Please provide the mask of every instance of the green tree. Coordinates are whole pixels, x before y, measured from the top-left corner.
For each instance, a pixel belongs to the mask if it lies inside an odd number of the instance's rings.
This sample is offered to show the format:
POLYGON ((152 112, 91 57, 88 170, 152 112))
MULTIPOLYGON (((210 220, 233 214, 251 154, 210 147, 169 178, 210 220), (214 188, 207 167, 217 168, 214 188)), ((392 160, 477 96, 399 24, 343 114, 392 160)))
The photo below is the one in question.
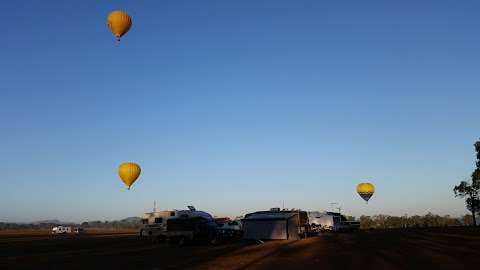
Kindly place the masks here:
POLYGON ((409 224, 413 227, 419 227, 423 226, 423 221, 422 217, 418 215, 414 215, 409 218, 409 224))
POLYGON ((471 183, 465 181, 461 181, 460 184, 454 187, 454 192, 456 197, 466 198, 466 205, 467 209, 471 212, 473 221, 473 226, 476 226, 477 222, 476 221, 476 214, 480 212, 480 141, 478 141, 474 144, 477 155, 476 168, 471 176, 472 180, 471 183))
POLYGON ((362 229, 369 229, 374 227, 374 223, 371 217, 369 216, 364 216, 363 214, 360 218, 360 225, 362 229))
POLYGON ((387 221, 388 215, 378 214, 380 215, 376 215, 373 217, 375 222, 375 227, 379 228, 386 229, 388 224, 387 225, 387 221))

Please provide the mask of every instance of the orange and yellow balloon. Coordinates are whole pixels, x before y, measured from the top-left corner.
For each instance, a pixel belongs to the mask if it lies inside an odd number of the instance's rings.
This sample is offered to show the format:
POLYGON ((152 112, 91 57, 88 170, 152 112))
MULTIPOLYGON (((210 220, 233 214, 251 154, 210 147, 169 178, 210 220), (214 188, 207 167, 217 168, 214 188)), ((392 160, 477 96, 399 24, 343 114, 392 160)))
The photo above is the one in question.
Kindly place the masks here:
POLYGON ((357 192, 368 204, 368 200, 371 198, 375 191, 375 188, 373 184, 366 182, 368 183, 361 183, 357 185, 357 192))
POLYGON ((120 10, 116 10, 111 12, 110 12, 107 18, 107 24, 111 31, 117 39, 120 42, 120 38, 128 32, 132 25, 132 21, 130 16, 125 12, 120 10))
POLYGON ((124 182, 128 189, 130 189, 130 188, 137 179, 141 173, 141 169, 139 165, 135 163, 131 162, 127 162, 121 164, 118 169, 118 174, 122 181, 124 182))

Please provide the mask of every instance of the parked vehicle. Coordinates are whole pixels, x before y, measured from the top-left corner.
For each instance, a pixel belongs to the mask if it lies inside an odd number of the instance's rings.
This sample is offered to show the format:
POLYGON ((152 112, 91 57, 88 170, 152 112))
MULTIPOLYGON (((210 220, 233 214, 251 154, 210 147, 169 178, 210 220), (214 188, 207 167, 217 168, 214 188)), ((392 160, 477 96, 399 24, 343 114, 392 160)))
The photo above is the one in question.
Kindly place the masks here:
POLYGON ((360 221, 346 221, 346 222, 349 226, 350 231, 355 231, 360 229, 360 221))
POLYGON ((247 214, 245 216, 242 220, 243 232, 243 238, 246 239, 266 240, 279 239, 300 239, 309 235, 310 227, 308 220, 307 212, 299 210, 281 210, 278 208, 273 208, 268 211, 259 211, 247 214))
POLYGON ((216 219, 216 221, 218 228, 218 233, 219 237, 223 240, 230 240, 238 238, 240 238, 243 234, 242 224, 240 219, 233 220, 227 219, 216 219))
POLYGON ((85 232, 85 230, 84 229, 79 227, 80 228, 75 228, 74 231, 75 234, 84 234, 85 232))
POLYGON ((312 231, 318 232, 321 231, 351 231, 359 229, 361 223, 357 221, 348 221, 345 216, 341 215, 340 213, 332 212, 326 212, 312 211, 308 213, 309 221, 312 231))
POLYGON ((145 213, 142 220, 143 226, 140 231, 140 236, 156 241, 165 241, 181 245, 188 241, 197 240, 215 241, 217 234, 217 225, 211 215, 205 212, 196 210, 193 206, 188 206, 189 210, 180 210, 164 211, 145 213))
POLYGON ((167 231, 160 235, 161 238, 158 240, 167 240, 170 244, 182 245, 186 242, 191 241, 197 241, 215 243, 217 239, 218 234, 218 228, 216 224, 213 219, 208 219, 204 217, 196 216, 194 217, 186 217, 174 219, 169 219, 167 222, 167 231))
POLYGON ((52 228, 51 233, 54 234, 67 234, 72 233, 72 227, 70 226, 56 226, 52 228))

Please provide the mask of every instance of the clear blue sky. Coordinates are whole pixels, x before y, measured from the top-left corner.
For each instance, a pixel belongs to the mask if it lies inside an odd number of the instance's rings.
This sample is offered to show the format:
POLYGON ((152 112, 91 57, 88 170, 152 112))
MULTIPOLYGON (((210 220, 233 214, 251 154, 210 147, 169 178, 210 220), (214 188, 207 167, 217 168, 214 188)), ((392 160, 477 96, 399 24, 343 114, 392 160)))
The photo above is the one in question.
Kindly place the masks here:
POLYGON ((479 105, 480 95, 480 1, 142 1, 93 1, 6 1, 1 4, 0 71, 0 171, 0 221, 25 221, 52 218, 71 220, 113 219, 139 215, 151 209, 154 199, 160 209, 182 208, 190 204, 218 215, 236 215, 277 206, 319 210, 328 209, 330 202, 339 202, 347 214, 424 214, 428 212, 458 216, 466 213, 463 200, 454 198, 452 187, 474 171, 474 141, 480 137, 479 105), (106 26, 105 17, 111 9, 125 9, 133 17, 133 28, 118 45, 106 26), (130 192, 126 190, 116 175, 117 166, 124 161, 136 161, 144 168, 141 177, 130 192), (367 206, 355 192, 356 183, 367 180, 374 183, 378 190, 367 206))

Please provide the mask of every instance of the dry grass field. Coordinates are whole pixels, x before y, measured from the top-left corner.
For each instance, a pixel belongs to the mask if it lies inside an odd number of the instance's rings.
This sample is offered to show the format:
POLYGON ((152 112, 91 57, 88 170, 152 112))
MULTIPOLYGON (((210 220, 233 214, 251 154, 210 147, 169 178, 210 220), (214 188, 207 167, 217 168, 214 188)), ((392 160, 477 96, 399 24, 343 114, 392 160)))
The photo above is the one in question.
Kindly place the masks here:
MULTIPOLYGON (((27 240, 38 239, 42 239, 56 237, 50 234, 51 230, 47 229, 10 229, 8 230, 0 230, 0 242, 8 241, 8 239, 19 238, 26 238, 27 240)), ((134 235, 138 234, 138 230, 132 229, 105 229, 88 229, 87 232, 89 236, 96 235, 104 236, 107 235, 134 235)), ((73 234, 71 237, 75 237, 73 234)))
POLYGON ((29 232, 22 237, 17 233, 0 233, 0 269, 230 269, 367 269, 474 269, 480 265, 480 230, 471 228, 438 228, 432 229, 377 231, 362 231, 354 233, 326 233, 316 237, 295 241, 271 241, 261 244, 250 242, 241 242, 213 246, 196 244, 182 247, 171 247, 161 244, 155 244, 138 238, 135 231, 111 231, 97 232, 79 236, 65 236, 55 237, 37 232, 29 232))

